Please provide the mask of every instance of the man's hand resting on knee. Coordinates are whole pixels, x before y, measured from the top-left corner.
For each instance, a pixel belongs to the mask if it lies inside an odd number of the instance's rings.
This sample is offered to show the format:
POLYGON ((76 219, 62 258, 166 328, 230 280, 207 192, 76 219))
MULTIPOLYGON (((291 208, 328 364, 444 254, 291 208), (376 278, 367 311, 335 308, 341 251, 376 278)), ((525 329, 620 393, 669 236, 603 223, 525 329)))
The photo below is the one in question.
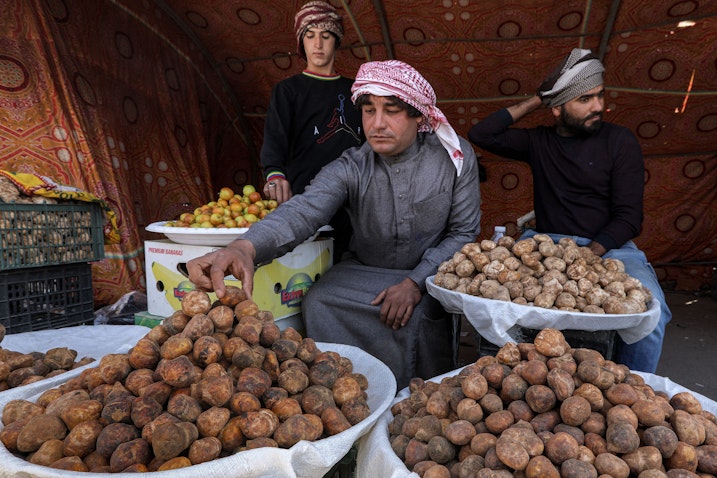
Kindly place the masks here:
POLYGON ((401 282, 385 289, 379 293, 370 305, 377 305, 381 304, 380 315, 381 322, 395 330, 405 325, 411 317, 415 306, 420 302, 422 294, 416 283, 412 279, 406 278, 401 282))

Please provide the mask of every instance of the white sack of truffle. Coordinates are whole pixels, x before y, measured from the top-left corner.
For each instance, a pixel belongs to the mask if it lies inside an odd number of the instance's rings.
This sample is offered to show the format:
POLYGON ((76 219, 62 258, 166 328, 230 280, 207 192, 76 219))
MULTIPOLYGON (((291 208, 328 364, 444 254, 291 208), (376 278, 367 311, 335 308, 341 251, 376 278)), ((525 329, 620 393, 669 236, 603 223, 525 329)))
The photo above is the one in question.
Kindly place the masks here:
POLYGON ((571 238, 563 238, 556 244, 547 234, 538 234, 533 237, 515 242, 513 238, 506 236, 495 242, 488 240, 467 244, 451 258, 440 265, 433 281, 434 285, 450 290, 485 298, 571 312, 586 312, 594 314, 639 314, 647 311, 652 298, 650 291, 637 280, 626 273, 624 265, 619 259, 597 257, 588 247, 578 246, 571 238))
MULTIPOLYGON (((489 240, 467 244, 449 260, 442 263, 436 275, 426 279, 427 291, 451 313, 464 314, 469 322, 483 338, 496 345, 501 346, 514 339, 510 332, 516 326, 534 329, 553 328, 593 331, 598 330, 615 330, 626 343, 633 343, 647 336, 657 324, 660 314, 659 302, 652 299, 649 291, 637 280, 625 274, 623 262, 613 259, 604 259, 595 255, 586 247, 579 247, 570 239, 563 239, 556 245, 548 235, 539 234, 530 239, 515 241, 509 237, 503 237, 497 243, 489 240), (467 259, 474 265, 475 274, 460 277, 455 270, 467 259)), ((462 264, 460 270, 471 269, 462 264)))
MULTIPOLYGON (((524 470, 514 471, 502 462, 512 457, 523 456, 532 460, 543 455, 543 458, 550 456, 555 460, 564 460, 570 463, 579 461, 574 459, 566 460, 559 458, 563 454, 555 453, 557 443, 571 443, 570 446, 562 447, 570 453, 578 456, 585 465, 580 468, 584 471, 583 475, 562 473, 563 476, 599 476, 591 468, 596 463, 595 456, 588 445, 597 444, 603 444, 606 448, 598 452, 604 465, 608 458, 619 464, 625 456, 621 456, 618 462, 616 453, 607 451, 607 441, 603 436, 600 440, 600 433, 607 433, 606 427, 590 427, 592 440, 581 440, 582 446, 572 446, 571 439, 564 440, 567 431, 577 437, 588 435, 582 431, 588 428, 587 422, 607 424, 607 415, 598 410, 590 413, 590 419, 579 426, 568 425, 565 419, 569 411, 579 411, 581 407, 576 405, 581 402, 580 398, 585 397, 594 401, 590 403, 603 403, 603 394, 629 389, 625 380, 603 391, 589 383, 582 388, 582 393, 573 393, 572 389, 567 396, 558 403, 557 410, 540 413, 532 412, 524 393, 520 399, 508 398, 511 403, 504 406, 500 399, 496 402, 487 398, 497 398, 500 394, 494 387, 491 392, 478 392, 486 394, 480 399, 464 398, 460 401, 454 399, 462 394, 455 392, 455 383, 451 385, 451 379, 460 376, 470 376, 469 370, 476 368, 476 363, 424 381, 424 386, 422 393, 410 387, 406 387, 398 393, 390 408, 383 413, 369 434, 362 436, 358 449, 357 462, 355 477, 360 478, 388 477, 395 478, 418 478, 418 472, 419 464, 414 465, 413 470, 409 470, 405 461, 407 449, 401 446, 403 430, 414 430, 415 434, 409 451, 414 457, 420 454, 421 450, 431 450, 434 454, 429 454, 429 459, 421 463, 432 465, 435 470, 441 467, 435 461, 431 462, 434 457, 444 460, 446 455, 445 451, 453 449, 459 450, 450 462, 459 474, 450 476, 542 476, 561 476, 554 472, 548 473, 554 467, 550 459, 533 461, 533 465, 540 463, 544 466, 530 466, 525 469, 532 468, 532 475, 524 470), (417 411, 421 399, 427 399, 426 390, 430 390, 425 385, 431 382, 441 385, 440 391, 434 392, 445 397, 450 396, 436 402, 441 403, 458 403, 454 409, 450 408, 451 415, 447 418, 440 419, 443 428, 439 425, 440 434, 428 440, 428 444, 422 442, 420 434, 426 435, 431 429, 430 424, 440 420, 417 419, 407 425, 409 418, 406 419, 400 433, 397 432, 397 424, 401 423, 400 414, 407 418, 412 410, 401 407, 401 403, 411 403, 417 411), (549 427, 548 423, 553 420, 555 431, 559 430, 563 433, 557 433, 542 431, 540 437, 547 441, 556 434, 558 438, 549 446, 553 450, 547 452, 541 441, 535 439, 534 430, 527 420, 515 418, 513 414, 518 415, 527 409, 529 414, 535 413, 536 425, 544 429, 549 427), (458 429, 457 424, 464 425, 474 423, 474 430, 461 426, 468 436, 473 436, 467 446, 468 450, 460 451, 461 445, 456 445, 458 435, 454 433, 447 434, 445 430, 451 425, 458 429), (484 467, 488 460, 503 469, 490 471, 484 467), (504 441, 503 445, 509 444, 499 456, 496 450, 498 441, 504 441), (452 435, 453 442, 447 440, 454 446, 442 446, 445 442, 444 438, 452 435), (487 417, 494 414, 494 418, 489 429, 487 417), (501 422, 507 427, 505 430, 499 429, 501 422), (476 470, 485 469, 485 473, 481 471, 470 473, 471 469, 476 470), (435 452, 440 449, 445 452, 441 455, 435 452), (455 420, 459 415, 463 415, 462 419, 455 420), (450 394, 443 390, 454 390, 450 394), (396 411, 400 411, 399 415, 394 415, 396 411), (480 429, 482 433, 477 433, 476 429, 480 429), (494 452, 487 452, 490 448, 494 452), (590 394, 584 392, 591 390, 590 394), (511 405, 523 405, 515 407, 511 405), (476 418, 480 414, 482 418, 476 418)), ((696 392, 691 391, 667 378, 643 372, 633 372, 630 381, 646 392, 651 399, 637 400, 643 405, 657 403, 664 403, 661 398, 666 398, 682 410, 690 410, 686 415, 678 412, 680 417, 693 416, 707 417, 706 420, 694 420, 703 424, 693 426, 694 429, 705 428, 714 429, 714 421, 707 422, 711 415, 717 414, 717 402, 706 397, 696 392), (643 378, 644 384, 634 378, 638 376, 643 378), (677 406, 678 400, 683 403, 677 406)), ((685 445, 684 438, 681 445, 676 445, 680 436, 687 437, 687 432, 678 435, 678 440, 673 441, 669 420, 665 421, 665 426, 653 426, 651 432, 643 433, 649 427, 635 418, 633 431, 641 427, 640 436, 644 441, 644 435, 653 435, 658 431, 667 431, 665 436, 670 436, 662 443, 669 443, 685 451, 682 456, 690 455, 691 459, 680 462, 676 458, 681 454, 675 451, 669 456, 673 459, 664 458, 664 462, 672 468, 678 468, 689 461, 689 466, 696 468, 700 466, 698 456, 709 456, 705 453, 695 455, 695 449, 701 446, 685 445)), ((658 450, 652 446, 641 446, 639 452, 627 454, 627 460, 634 465, 632 458, 647 458, 649 451, 658 450)), ((552 389, 555 397, 559 395, 559 378, 553 383, 548 379, 547 385, 531 385, 533 391, 552 389)), ((689 471, 676 469, 669 474, 664 471, 653 474, 644 474, 644 476, 686 476, 695 477, 699 475, 689 471)), ((514 370, 505 376, 515 378, 519 367, 528 363, 525 362, 511 366, 506 363, 502 363, 501 370, 514 370)), ((613 470, 622 470, 611 475, 604 473, 601 476, 637 476, 637 472, 631 474, 626 463, 622 468, 618 467, 613 470)), ((550 375, 554 378, 560 376, 571 378, 571 373, 559 368, 551 370, 550 375), (563 370, 561 374, 553 375, 553 371, 563 370)), ((635 412, 624 404, 618 407, 613 407, 616 413, 620 408, 626 412, 624 416, 630 416, 635 412)), ((657 457, 652 461, 658 469, 664 469, 662 457, 657 457)), ((530 384, 521 378, 515 381, 505 380, 506 386, 522 382, 526 387, 530 384)), ((432 413, 426 412, 427 406, 420 409, 424 416, 430 416, 432 413)), ((668 404, 666 408, 668 413, 674 413, 668 410, 674 407, 668 404)), ((435 473, 430 476, 448 476, 435 473)), ((521 384, 513 387, 520 390, 521 384)), ((713 476, 702 473, 698 476, 713 476)), ((528 367, 524 367, 523 372, 527 372, 528 367)), ((537 393, 532 396, 537 401, 537 393)), ((481 383, 478 379, 472 383, 481 383)), ((484 376, 491 376, 487 371, 484 376)), ((601 411, 606 412, 608 406, 601 411)), ((709 445, 704 451, 711 449, 709 445)), ((577 420, 573 415, 572 420, 577 420)), ((628 432, 624 436, 630 436, 628 432)), ((654 444, 658 440, 652 440, 654 444)), ((533 363, 539 362, 534 359, 533 363)))

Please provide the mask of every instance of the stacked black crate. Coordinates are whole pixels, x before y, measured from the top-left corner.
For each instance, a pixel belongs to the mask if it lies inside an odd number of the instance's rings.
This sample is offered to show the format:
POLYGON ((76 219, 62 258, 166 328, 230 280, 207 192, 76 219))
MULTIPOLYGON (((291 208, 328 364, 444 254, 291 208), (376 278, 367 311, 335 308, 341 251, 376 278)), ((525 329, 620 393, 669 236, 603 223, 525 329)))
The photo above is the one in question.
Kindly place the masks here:
POLYGON ((0 203, 0 323, 4 325, 8 334, 92 323, 94 311, 91 262, 104 258, 103 214, 100 205, 86 202, 65 201, 57 204, 32 204, 0 203))

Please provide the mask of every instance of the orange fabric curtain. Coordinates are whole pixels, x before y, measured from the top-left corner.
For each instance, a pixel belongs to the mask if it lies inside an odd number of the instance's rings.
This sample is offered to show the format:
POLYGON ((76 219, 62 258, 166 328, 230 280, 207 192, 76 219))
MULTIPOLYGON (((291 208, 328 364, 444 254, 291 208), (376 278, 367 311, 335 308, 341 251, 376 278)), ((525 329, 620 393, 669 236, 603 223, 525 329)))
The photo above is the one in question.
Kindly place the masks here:
POLYGON ((6 10, 0 18, 0 29, 5 33, 0 41, 0 169, 43 174, 60 183, 80 188, 106 200, 118 215, 121 238, 121 244, 106 246, 106 259, 93 264, 93 282, 96 307, 113 303, 126 292, 144 289, 143 239, 148 236, 143 227, 151 222, 172 218, 181 211, 211 200, 213 189, 207 151, 217 152, 218 134, 229 131, 226 110, 217 85, 212 85, 198 73, 197 65, 203 61, 188 54, 192 50, 179 33, 176 44, 170 36, 171 30, 162 34, 149 28, 140 19, 105 1, 54 2, 17 0, 6 2, 6 10))

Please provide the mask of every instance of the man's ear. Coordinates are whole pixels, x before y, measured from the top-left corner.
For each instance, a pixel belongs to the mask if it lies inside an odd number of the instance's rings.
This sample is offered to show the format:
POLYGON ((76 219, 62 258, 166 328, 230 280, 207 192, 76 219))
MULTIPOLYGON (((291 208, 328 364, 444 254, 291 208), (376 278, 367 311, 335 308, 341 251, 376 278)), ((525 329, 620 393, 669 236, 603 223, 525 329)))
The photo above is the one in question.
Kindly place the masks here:
POLYGON ((561 111, 562 106, 554 106, 550 108, 553 115, 556 119, 560 117, 561 111))

